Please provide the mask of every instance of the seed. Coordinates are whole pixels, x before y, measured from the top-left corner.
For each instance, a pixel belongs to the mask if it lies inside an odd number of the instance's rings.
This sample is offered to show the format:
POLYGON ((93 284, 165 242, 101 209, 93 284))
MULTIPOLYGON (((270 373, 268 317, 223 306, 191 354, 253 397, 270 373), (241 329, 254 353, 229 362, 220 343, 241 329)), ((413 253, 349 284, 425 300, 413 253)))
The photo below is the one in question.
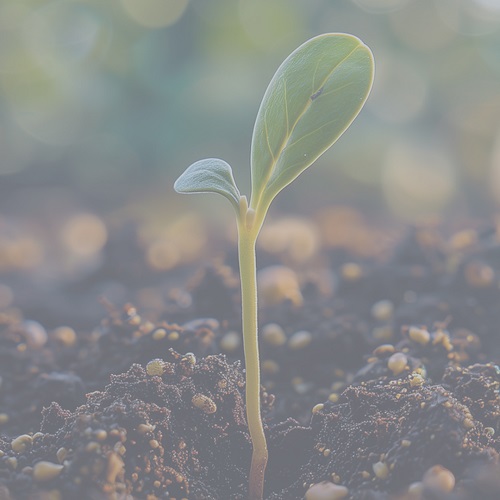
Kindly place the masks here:
POLYGON ((464 272, 465 278, 467 282, 471 287, 478 288, 485 288, 489 287, 494 283, 495 279, 495 272, 493 268, 486 264, 478 261, 473 261, 466 265, 464 272))
POLYGON ((142 423, 137 426, 137 430, 139 434, 144 435, 154 430, 154 426, 150 425, 152 424, 146 424, 142 423))
POLYGON ((107 482, 111 484, 115 484, 117 476, 123 473, 124 465, 123 458, 122 460, 121 456, 114 452, 108 453, 108 459, 106 476, 107 482))
POLYGON ((417 496, 417 498, 420 498, 421 493, 423 492, 423 488, 424 486, 422 482, 414 482, 409 485, 408 489, 408 493, 412 494, 417 496))
POLYGON ((12 450, 16 453, 22 453, 28 449, 32 444, 32 437, 29 435, 24 434, 26 435, 21 435, 16 438, 11 442, 11 446, 12 450))
POLYGON ((377 302, 372 306, 371 310, 371 314, 376 320, 381 321, 388 321, 392 318, 394 310, 394 304, 389 300, 382 300, 377 302))
POLYGON ((151 360, 146 366, 146 371, 149 376, 159 376, 163 375, 164 371, 164 361, 160 359, 156 358, 158 359, 151 360))
POLYGON ((180 336, 179 332, 175 331, 173 331, 168 334, 168 340, 171 341, 177 341, 180 337, 180 336))
POLYGON ((67 455, 68 451, 65 447, 62 447, 58 449, 56 453, 56 457, 61 465, 64 461, 67 455))
POLYGON ((258 283, 258 287, 262 301, 269 305, 276 305, 288 300, 296 306, 302 305, 303 301, 298 277, 295 271, 287 267, 277 265, 267 267, 259 270, 257 277, 258 283))
POLYGON ((77 337, 75 330, 71 328, 66 326, 62 326, 52 331, 51 336, 52 339, 57 341, 67 347, 73 346, 76 343, 77 337))
POLYGON ((362 277, 363 273, 361 266, 355 263, 347 263, 342 266, 341 271, 341 276, 347 281, 357 281, 362 277))
POLYGON ((35 464, 33 468, 33 476, 36 481, 43 482, 49 481, 57 477, 61 473, 64 468, 64 465, 57 464, 47 461, 40 461, 35 464))
POLYGON ((233 352, 237 350, 241 345, 241 336, 238 332, 230 331, 225 334, 222 338, 220 342, 220 346, 223 351, 228 352, 233 352))
POLYGON ((376 357, 381 358, 385 357, 386 356, 395 352, 395 347, 391 344, 383 344, 374 349, 373 353, 376 357))
POLYGON ((324 404, 320 403, 321 404, 316 404, 312 409, 312 413, 315 414, 324 409, 324 404))
POLYGON ((279 324, 273 323, 269 323, 264 326, 262 330, 262 337, 265 342, 271 345, 280 346, 286 343, 286 335, 283 329, 279 324))
POLYGON ((408 332, 409 338, 415 342, 420 344, 422 345, 426 345, 430 340, 430 334, 427 330, 420 328, 412 326, 413 327, 410 327, 408 332))
POLYGON ((196 407, 202 410, 204 413, 211 414, 216 413, 217 409, 216 403, 212 399, 205 395, 197 393, 193 396, 192 400, 192 404, 196 407))
POLYGON ((455 483, 455 477, 453 473, 440 465, 435 465, 426 471, 423 477, 423 481, 424 485, 432 489, 438 490, 443 492, 450 493, 454 489, 455 483))
POLYGON ((378 478, 383 480, 387 478, 389 474, 389 468, 384 462, 380 461, 375 463, 374 463, 372 467, 375 474, 378 478))
POLYGON ((46 343, 48 339, 47 333, 44 327, 36 321, 28 320, 23 322, 22 326, 25 334, 26 342, 29 348, 35 349, 39 349, 43 347, 46 343))
POLYGON ((305 495, 305 500, 340 500, 346 498, 349 492, 349 491, 345 486, 337 485, 331 482, 327 481, 323 481, 312 485, 307 491, 305 495))
POLYGON ((157 341, 162 339, 166 337, 167 333, 165 329, 163 328, 159 328, 155 330, 152 335, 152 338, 157 341))
POLYGON ((394 375, 398 375, 404 371, 407 365, 408 361, 407 357, 404 353, 398 352, 392 355, 388 360, 387 364, 388 368, 392 371, 394 375))
POLYGON ((312 334, 307 331, 298 331, 291 336, 288 342, 289 348, 293 350, 299 350, 304 348, 311 343, 312 339, 312 334))
POLYGON ((273 360, 264 360, 262 363, 262 369, 263 373, 265 373, 269 375, 272 375, 278 373, 280 368, 277 362, 273 360))
POLYGON ((469 418, 466 417, 463 421, 464 428, 471 429, 475 426, 474 425, 473 421, 469 418))

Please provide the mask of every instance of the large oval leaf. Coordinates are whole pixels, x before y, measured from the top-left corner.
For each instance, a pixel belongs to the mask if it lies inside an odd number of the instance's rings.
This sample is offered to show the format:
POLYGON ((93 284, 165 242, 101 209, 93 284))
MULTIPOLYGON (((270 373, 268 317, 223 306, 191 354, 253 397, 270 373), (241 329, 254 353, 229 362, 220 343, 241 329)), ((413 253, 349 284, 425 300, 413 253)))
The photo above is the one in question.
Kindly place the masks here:
POLYGON ((239 207, 240 194, 234 180, 231 167, 225 161, 218 159, 211 158, 197 161, 186 169, 184 173, 178 178, 174 185, 175 192, 186 194, 212 192, 220 194, 227 198, 233 205, 238 213, 239 207))
POLYGON ((261 205, 266 207, 278 193, 308 167, 335 142, 350 125, 359 112, 367 98, 372 85, 374 66, 370 49, 354 36, 345 34, 324 34, 307 41, 297 49, 282 63, 267 88, 257 116, 252 139, 251 164, 252 172, 252 194, 251 205, 255 210, 261 205))

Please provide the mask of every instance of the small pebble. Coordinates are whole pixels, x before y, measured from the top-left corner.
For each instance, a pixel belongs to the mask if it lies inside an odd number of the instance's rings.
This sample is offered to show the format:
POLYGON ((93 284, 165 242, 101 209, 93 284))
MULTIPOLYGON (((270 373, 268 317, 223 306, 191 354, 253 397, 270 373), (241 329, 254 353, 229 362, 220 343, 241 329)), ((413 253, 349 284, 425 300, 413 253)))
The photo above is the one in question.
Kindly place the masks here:
POLYGON ((394 375, 398 375, 404 371, 407 365, 408 361, 407 357, 404 353, 398 352, 392 355, 388 360, 387 364, 388 368, 392 371, 394 375))
POLYGON ((455 477, 453 473, 440 465, 435 465, 426 471, 422 479, 423 483, 426 487, 447 493, 453 491, 455 484, 455 477))
POLYGON ((288 342, 288 347, 293 350, 299 350, 304 348, 310 344, 312 340, 312 334, 307 331, 298 331, 291 336, 288 342))
POLYGON ((33 476, 36 481, 43 482, 49 481, 57 477, 61 473, 64 468, 64 465, 57 464, 47 461, 40 461, 35 464, 33 468, 33 476))
POLYGON ((348 488, 344 486, 338 485, 328 481, 325 481, 312 485, 307 491, 305 495, 305 500, 340 500, 346 498, 349 492, 348 488))

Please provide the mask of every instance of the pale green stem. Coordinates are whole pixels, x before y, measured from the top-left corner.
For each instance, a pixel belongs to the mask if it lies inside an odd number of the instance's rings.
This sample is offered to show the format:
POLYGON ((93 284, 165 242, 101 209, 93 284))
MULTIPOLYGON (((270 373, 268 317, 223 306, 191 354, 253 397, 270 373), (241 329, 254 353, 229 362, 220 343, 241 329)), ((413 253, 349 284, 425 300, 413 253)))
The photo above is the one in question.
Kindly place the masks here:
POLYGON ((241 283, 242 305, 242 319, 246 375, 246 407, 248 426, 253 448, 250 474, 249 479, 249 500, 263 500, 264 477, 268 458, 267 445, 261 417, 260 390, 260 372, 258 342, 258 322, 257 299, 256 266, 256 259, 255 246, 258 233, 258 229, 247 218, 247 214, 241 215, 238 225, 238 248, 241 283))

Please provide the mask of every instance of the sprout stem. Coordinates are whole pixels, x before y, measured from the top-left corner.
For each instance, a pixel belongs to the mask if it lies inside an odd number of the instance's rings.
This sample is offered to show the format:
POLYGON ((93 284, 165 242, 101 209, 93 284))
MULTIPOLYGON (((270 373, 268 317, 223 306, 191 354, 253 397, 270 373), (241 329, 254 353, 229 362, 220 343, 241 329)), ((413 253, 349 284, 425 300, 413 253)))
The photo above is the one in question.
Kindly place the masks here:
POLYGON ((249 491, 248 496, 249 500, 263 500, 264 478, 268 457, 267 445, 260 412, 260 374, 258 340, 256 265, 256 256, 255 247, 258 230, 246 224, 246 214, 238 225, 238 248, 241 282, 242 304, 242 317, 246 378, 246 409, 248 425, 253 448, 250 474, 249 479, 249 491))

